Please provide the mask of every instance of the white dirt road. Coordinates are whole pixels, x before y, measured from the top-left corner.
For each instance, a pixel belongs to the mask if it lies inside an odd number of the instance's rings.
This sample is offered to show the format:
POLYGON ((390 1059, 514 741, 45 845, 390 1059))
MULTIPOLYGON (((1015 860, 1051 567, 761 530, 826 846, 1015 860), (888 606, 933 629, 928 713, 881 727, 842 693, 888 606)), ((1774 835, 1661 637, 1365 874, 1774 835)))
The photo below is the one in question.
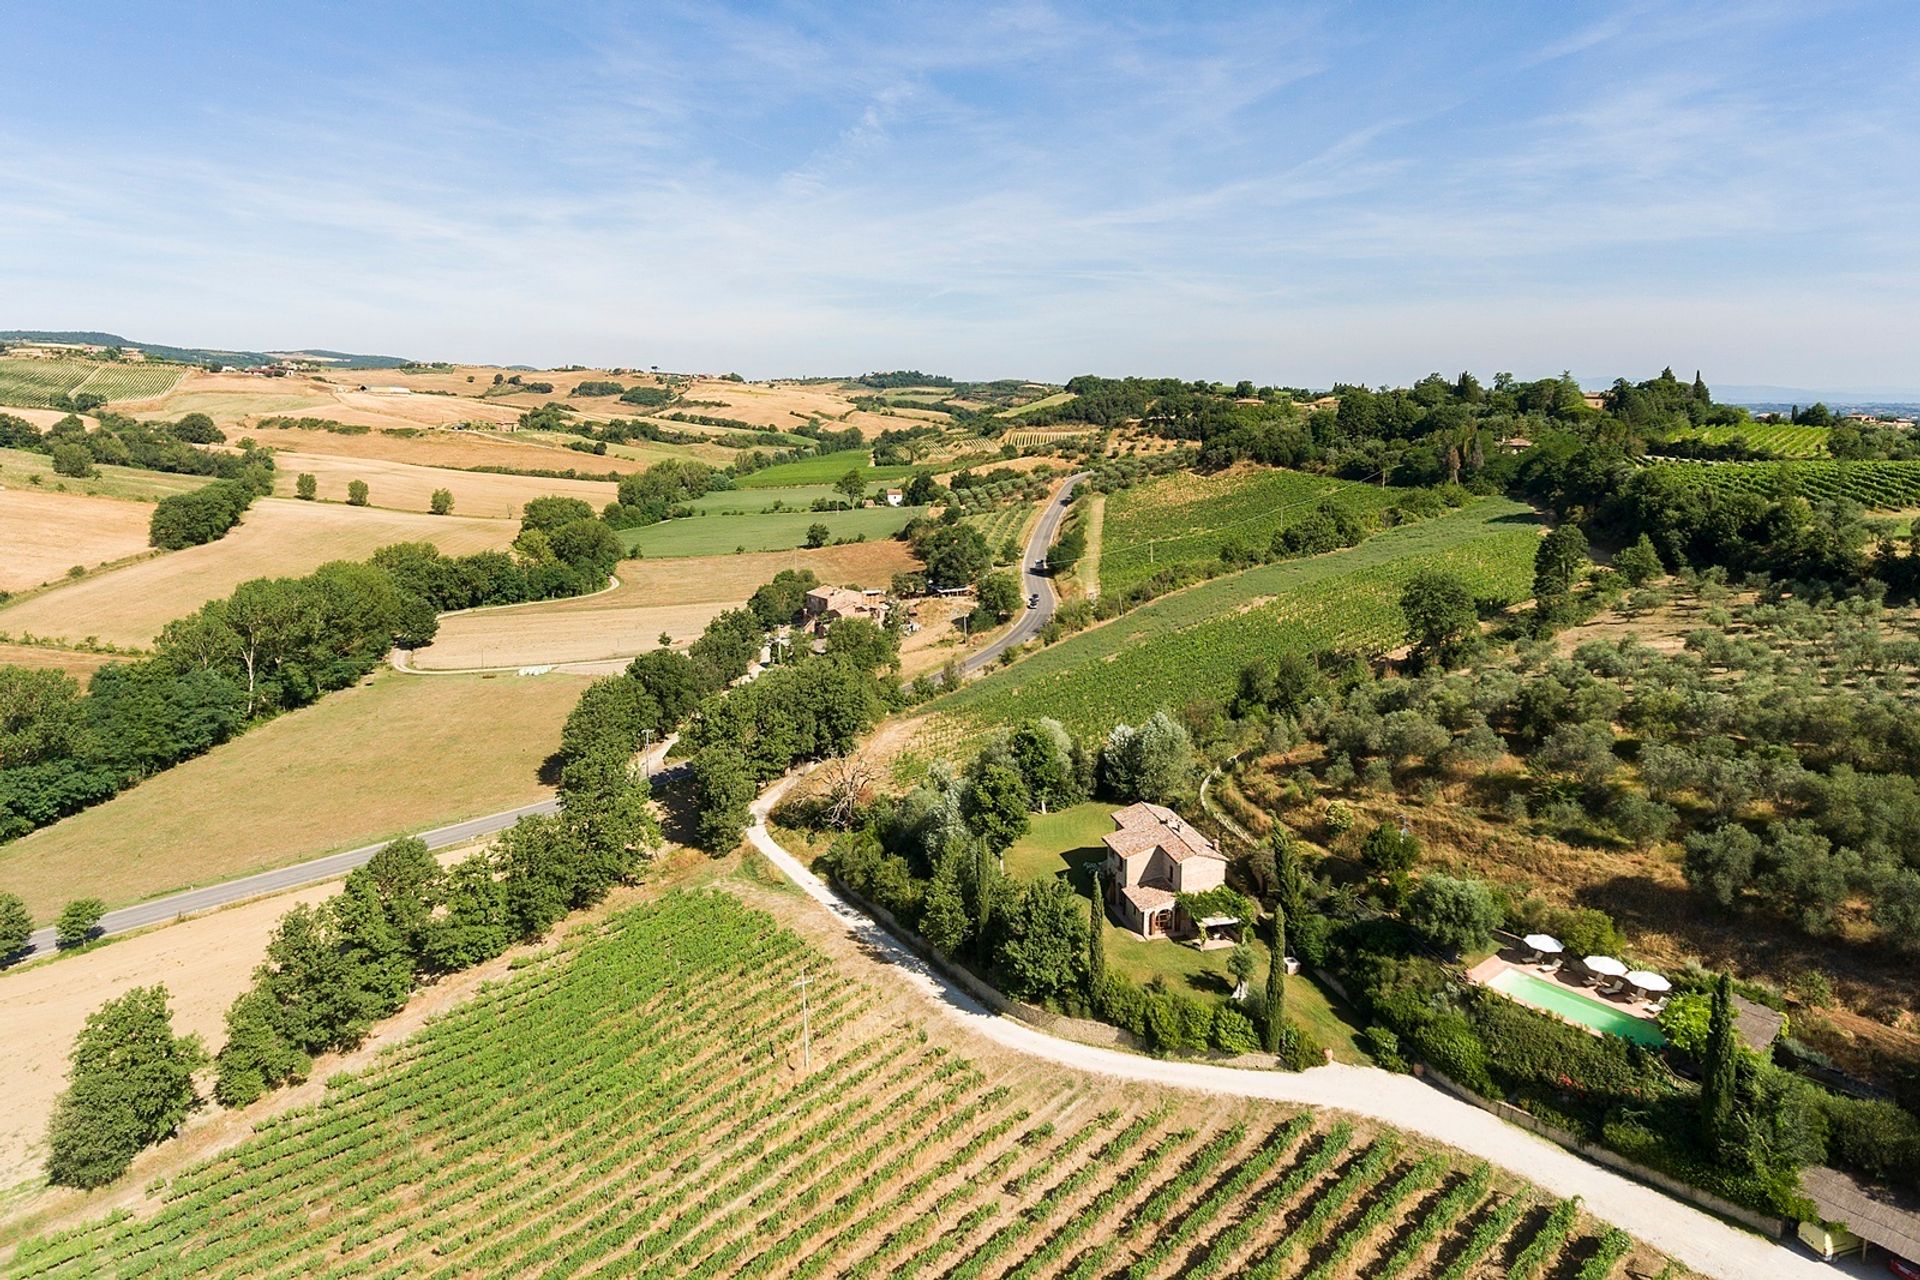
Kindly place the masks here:
POLYGON ((1375 1119, 1488 1160, 1560 1196, 1581 1195, 1585 1209, 1704 1274, 1728 1280, 1831 1280, 1837 1270, 1797 1248, 1734 1227, 1640 1183, 1593 1164, 1412 1077, 1370 1068, 1333 1065, 1298 1073, 1256 1071, 1140 1056, 1059 1039, 1017 1020, 995 1015, 934 971, 866 915, 846 902, 771 837, 764 820, 787 787, 783 782, 765 791, 754 805, 750 844, 838 921, 876 958, 890 963, 945 1016, 1001 1046, 1068 1067, 1117 1078, 1213 1093, 1336 1108, 1375 1119))

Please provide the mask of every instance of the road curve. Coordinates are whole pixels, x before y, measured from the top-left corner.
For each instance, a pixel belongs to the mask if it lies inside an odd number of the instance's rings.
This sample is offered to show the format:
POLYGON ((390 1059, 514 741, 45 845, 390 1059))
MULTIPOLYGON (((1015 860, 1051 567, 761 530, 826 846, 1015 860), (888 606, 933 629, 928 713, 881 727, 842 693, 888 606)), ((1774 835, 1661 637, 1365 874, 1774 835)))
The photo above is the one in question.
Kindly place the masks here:
POLYGON ((964 660, 961 667, 963 677, 972 675, 992 665, 1002 653, 1039 633, 1052 618, 1057 608, 1058 599, 1050 576, 1034 570, 1043 561, 1069 505, 1072 493, 1091 473, 1081 472, 1069 476, 1049 501, 1042 513, 1024 550, 1021 571, 1022 597, 1020 613, 1007 633, 964 660), (1024 602, 1033 595, 1038 595, 1040 602, 1038 608, 1027 609, 1024 602))
POLYGON ((750 843, 882 963, 890 963, 948 1019, 1004 1047, 1071 1068, 1111 1077, 1212 1093, 1337 1108, 1419 1134, 1502 1167, 1559 1196, 1580 1195, 1588 1211, 1706 1275, 1729 1280, 1833 1280, 1835 1269, 1797 1248, 1737 1228, 1643 1184, 1596 1165, 1415 1078, 1366 1067, 1331 1065, 1299 1073, 1250 1070, 1140 1056, 1059 1039, 1018 1020, 995 1015, 922 961, 864 913, 845 901, 772 838, 764 820, 795 775, 790 775, 754 802, 750 843))

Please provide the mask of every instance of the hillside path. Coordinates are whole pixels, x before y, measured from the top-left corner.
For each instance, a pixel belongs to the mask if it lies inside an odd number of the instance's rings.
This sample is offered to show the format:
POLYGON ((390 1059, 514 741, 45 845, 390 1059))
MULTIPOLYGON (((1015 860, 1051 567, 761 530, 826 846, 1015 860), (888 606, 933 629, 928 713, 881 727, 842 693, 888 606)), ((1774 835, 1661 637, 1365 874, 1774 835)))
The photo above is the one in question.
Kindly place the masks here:
POLYGON ((1213 1093, 1337 1108, 1418 1134, 1493 1163, 1559 1196, 1580 1195, 1586 1209, 1705 1275, 1731 1280, 1830 1280, 1843 1269, 1818 1261, 1795 1245, 1772 1241, 1728 1224, 1645 1185, 1594 1164, 1413 1077, 1371 1068, 1335 1064, 1302 1072, 1259 1071, 1135 1055, 1055 1038, 1019 1020, 996 1015, 927 965, 866 914, 845 901, 773 838, 764 820, 792 781, 793 775, 765 791, 755 803, 748 837, 753 847, 835 919, 875 960, 897 967, 906 982, 953 1022, 1006 1048, 1067 1067, 1111 1077, 1213 1093))

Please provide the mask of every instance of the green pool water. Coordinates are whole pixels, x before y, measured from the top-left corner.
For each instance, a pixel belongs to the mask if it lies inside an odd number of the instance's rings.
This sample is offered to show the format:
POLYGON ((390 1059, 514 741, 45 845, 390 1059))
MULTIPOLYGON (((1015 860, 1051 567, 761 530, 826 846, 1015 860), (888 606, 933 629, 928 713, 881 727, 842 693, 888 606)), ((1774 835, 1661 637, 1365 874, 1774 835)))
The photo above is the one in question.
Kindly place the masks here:
POLYGON ((1487 986, 1523 1003, 1552 1012, 1575 1022, 1651 1047, 1658 1047, 1666 1043, 1657 1025, 1580 994, 1557 983, 1519 970, 1509 969, 1501 972, 1488 982, 1487 986))

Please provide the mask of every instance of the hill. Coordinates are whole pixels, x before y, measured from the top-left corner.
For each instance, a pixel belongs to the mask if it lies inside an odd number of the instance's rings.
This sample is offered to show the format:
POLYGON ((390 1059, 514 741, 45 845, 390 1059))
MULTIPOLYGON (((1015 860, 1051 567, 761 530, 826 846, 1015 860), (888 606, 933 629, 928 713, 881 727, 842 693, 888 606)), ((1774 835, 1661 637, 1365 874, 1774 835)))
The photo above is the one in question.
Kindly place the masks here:
POLYGON ((178 346, 138 341, 105 331, 59 331, 16 329, 0 331, 0 341, 9 341, 71 344, 138 349, 152 359, 189 364, 219 364, 242 368, 266 366, 290 359, 309 360, 339 368, 394 368, 414 363, 405 357, 351 353, 318 348, 287 352, 246 351, 178 346))

